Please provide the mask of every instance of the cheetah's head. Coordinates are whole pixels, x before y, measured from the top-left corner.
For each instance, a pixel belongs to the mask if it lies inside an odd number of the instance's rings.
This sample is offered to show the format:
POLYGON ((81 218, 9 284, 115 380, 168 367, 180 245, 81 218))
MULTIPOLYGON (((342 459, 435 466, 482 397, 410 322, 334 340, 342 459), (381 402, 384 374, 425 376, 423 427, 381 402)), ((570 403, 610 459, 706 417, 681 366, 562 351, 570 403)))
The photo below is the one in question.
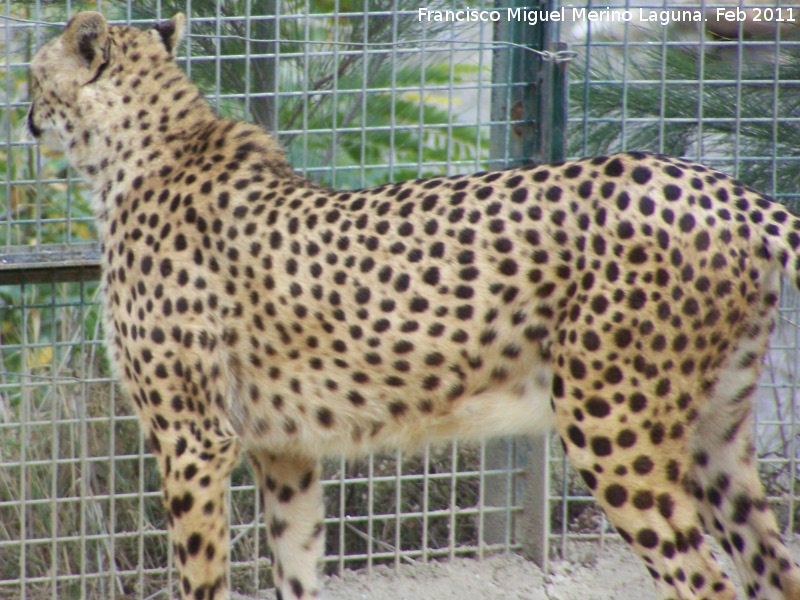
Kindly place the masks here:
POLYGON ((127 86, 119 84, 147 68, 145 60, 155 69, 158 63, 171 62, 185 32, 185 16, 180 14, 148 31, 121 26, 110 26, 100 13, 87 11, 76 14, 68 23, 61 35, 45 44, 34 57, 31 67, 32 77, 31 105, 28 115, 28 127, 35 138, 39 139, 49 148, 60 151, 68 151, 81 144, 87 144, 92 132, 98 124, 115 118, 114 108, 123 104, 127 86))

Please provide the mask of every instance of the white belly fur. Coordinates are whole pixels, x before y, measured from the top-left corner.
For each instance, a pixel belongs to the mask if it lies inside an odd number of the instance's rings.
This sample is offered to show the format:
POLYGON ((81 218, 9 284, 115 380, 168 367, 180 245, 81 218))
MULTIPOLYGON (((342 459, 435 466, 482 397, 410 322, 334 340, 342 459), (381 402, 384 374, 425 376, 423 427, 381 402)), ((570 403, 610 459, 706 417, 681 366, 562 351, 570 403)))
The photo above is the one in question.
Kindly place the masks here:
POLYGON ((319 455, 356 455, 364 452, 400 449, 411 452, 418 452, 428 444, 442 444, 456 439, 473 442, 501 436, 546 433, 554 428, 554 416, 551 404, 551 383, 552 373, 548 365, 541 365, 534 370, 526 380, 508 383, 501 388, 491 390, 466 398, 460 398, 449 413, 440 415, 427 415, 422 418, 393 424, 387 424, 379 434, 354 445, 351 439, 343 439, 338 436, 324 441, 319 455))

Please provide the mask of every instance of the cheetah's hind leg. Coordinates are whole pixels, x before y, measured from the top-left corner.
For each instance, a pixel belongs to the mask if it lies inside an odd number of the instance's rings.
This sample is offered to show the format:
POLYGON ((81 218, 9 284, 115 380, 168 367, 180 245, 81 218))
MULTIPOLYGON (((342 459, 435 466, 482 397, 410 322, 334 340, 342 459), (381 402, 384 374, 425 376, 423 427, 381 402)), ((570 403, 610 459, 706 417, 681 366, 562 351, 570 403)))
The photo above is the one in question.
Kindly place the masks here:
POLYGON ((640 382, 638 388, 629 386, 620 368, 603 366, 599 373, 604 385, 593 385, 580 365, 591 364, 592 355, 577 344, 570 345, 567 337, 566 345, 553 345, 553 397, 557 427, 571 463, 575 466, 619 533, 641 557, 656 586, 660 598, 674 600, 698 600, 702 598, 733 600, 736 596, 735 588, 713 556, 704 535, 694 500, 681 481, 681 475, 688 470, 690 461, 686 437, 680 435, 682 415, 677 409, 669 412, 660 409, 667 403, 675 405, 683 391, 672 385, 665 397, 666 386, 659 386, 657 379, 640 382))
POLYGON ((685 483, 696 499, 700 515, 708 531, 714 535, 733 560, 748 598, 767 600, 800 600, 800 568, 794 562, 778 531, 776 519, 765 498, 757 471, 752 436, 752 406, 761 364, 772 325, 770 306, 765 304, 759 317, 737 343, 722 368, 709 398, 700 412, 690 442, 693 461, 685 483))
POLYGON ((319 568, 324 549, 324 525, 323 494, 321 482, 321 468, 318 460, 294 455, 276 455, 265 450, 251 449, 248 453, 261 493, 268 538, 273 557, 273 570, 278 600, 302 600, 318 597, 320 589, 319 568))

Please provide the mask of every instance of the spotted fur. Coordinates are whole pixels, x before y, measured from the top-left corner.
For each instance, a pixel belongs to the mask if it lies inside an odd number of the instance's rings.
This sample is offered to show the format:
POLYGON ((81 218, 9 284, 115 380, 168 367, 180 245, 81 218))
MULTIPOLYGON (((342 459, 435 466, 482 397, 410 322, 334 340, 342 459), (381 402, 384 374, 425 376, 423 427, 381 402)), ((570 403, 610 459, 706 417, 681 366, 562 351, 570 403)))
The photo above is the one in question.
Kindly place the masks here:
POLYGON ((557 427, 570 459, 621 534, 642 557, 662 598, 734 598, 734 588, 710 552, 703 531, 711 532, 732 557, 749 598, 800 600, 800 571, 782 541, 755 471, 751 430, 751 401, 776 313, 781 273, 798 283, 800 220, 766 197, 708 167, 669 157, 632 153, 499 172, 411 181, 355 191, 327 190, 296 175, 271 137, 252 125, 219 118, 172 60, 185 28, 183 15, 151 31, 109 25, 98 13, 81 13, 34 58, 30 130, 51 147, 62 149, 92 189, 103 252, 103 288, 108 349, 123 386, 132 399, 160 466, 168 521, 184 599, 228 598, 225 575, 228 551, 225 494, 228 475, 245 449, 261 490, 279 598, 314 598, 320 593, 317 565, 323 550, 323 518, 319 463, 320 457, 499 434, 518 434, 557 427))

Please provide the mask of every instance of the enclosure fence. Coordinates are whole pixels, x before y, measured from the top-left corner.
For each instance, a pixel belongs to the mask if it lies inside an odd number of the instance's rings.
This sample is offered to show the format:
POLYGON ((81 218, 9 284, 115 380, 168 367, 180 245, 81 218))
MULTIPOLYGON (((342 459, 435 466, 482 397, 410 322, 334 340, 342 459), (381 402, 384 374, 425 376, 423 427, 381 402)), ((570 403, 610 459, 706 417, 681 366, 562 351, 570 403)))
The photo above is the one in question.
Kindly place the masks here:
MULTIPOLYGON (((800 43, 786 6, 772 5, 771 26, 748 32, 742 22, 725 32, 708 32, 688 19, 662 19, 668 4, 581 7, 631 13, 631 20, 568 20, 535 27, 528 22, 439 22, 420 19, 420 2, 407 0, 235 0, 223 3, 146 0, 142 2, 5 2, 0 22, 0 47, 5 58, 0 178, 0 599, 168 597, 174 574, 154 459, 148 452, 135 417, 109 373, 98 308, 99 255, 88 196, 62 157, 45 151, 23 134, 29 94, 28 66, 34 50, 80 9, 97 9, 116 22, 145 27, 181 11, 187 14, 190 37, 178 60, 220 113, 259 123, 276 134, 297 172, 334 187, 360 188, 403 179, 506 167, 535 154, 553 159, 636 149, 686 156, 730 172, 797 210, 800 205, 800 43), (548 82, 571 79, 562 94, 530 79, 530 64, 548 82), (519 47, 529 45, 547 52, 531 54, 519 47), (643 22, 639 8, 658 17, 643 22)), ((421 456, 378 455, 351 462, 331 460, 325 469, 327 524, 326 572, 517 551, 538 559, 570 556, 614 533, 582 482, 563 460, 560 444, 516 439, 427 449, 421 456)), ((758 395, 756 434, 760 471, 784 532, 800 532, 797 395, 800 301, 787 287, 758 395)), ((231 585, 249 595, 272 585, 266 535, 250 471, 244 464, 231 476, 231 585)), ((445 1, 426 4, 429 10, 458 10, 466 5, 445 1)), ((501 11, 521 4, 475 4, 471 8, 501 11)), ((716 4, 685 5, 686 11, 715 11, 716 4)))

